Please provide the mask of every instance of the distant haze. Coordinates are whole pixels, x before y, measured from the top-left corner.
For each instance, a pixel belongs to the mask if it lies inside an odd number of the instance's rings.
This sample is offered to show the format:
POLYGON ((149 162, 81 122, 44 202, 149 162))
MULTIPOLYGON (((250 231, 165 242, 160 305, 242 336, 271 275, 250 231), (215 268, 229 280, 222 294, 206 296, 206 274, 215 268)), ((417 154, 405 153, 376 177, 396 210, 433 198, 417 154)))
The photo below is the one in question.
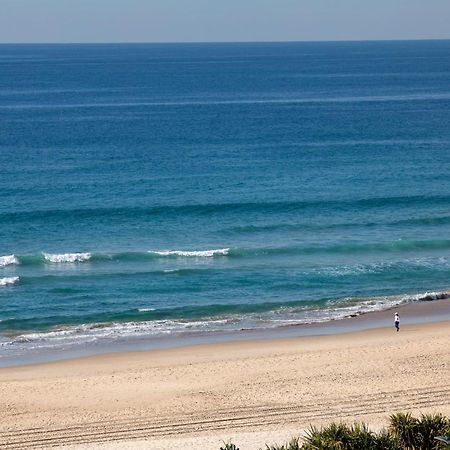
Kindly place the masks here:
POLYGON ((284 0, 46 0, 0 0, 0 43, 62 42, 184 42, 337 40, 412 39, 450 39, 450 1, 445 0, 284 0))

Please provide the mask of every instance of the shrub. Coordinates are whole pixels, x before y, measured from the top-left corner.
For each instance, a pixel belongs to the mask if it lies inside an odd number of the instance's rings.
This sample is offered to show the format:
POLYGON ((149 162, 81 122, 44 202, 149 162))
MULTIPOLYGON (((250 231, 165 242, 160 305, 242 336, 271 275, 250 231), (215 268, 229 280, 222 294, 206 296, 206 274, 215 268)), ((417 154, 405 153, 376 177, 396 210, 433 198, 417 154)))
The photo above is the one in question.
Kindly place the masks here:
POLYGON ((378 434, 371 432, 365 424, 360 424, 356 423, 351 426, 340 423, 333 423, 320 429, 313 427, 307 433, 303 449, 308 450, 359 450, 363 449, 368 450, 400 450, 397 439, 384 430, 378 434))
POLYGON ((401 449, 401 445, 398 439, 387 430, 383 429, 376 436, 376 443, 374 448, 381 450, 397 450, 401 449))
POLYGON ((295 438, 291 439, 288 443, 281 445, 274 445, 270 446, 266 444, 266 450, 301 450, 302 448, 299 438, 295 438))
POLYGON ((442 443, 439 442, 434 439, 437 436, 449 434, 450 431, 449 420, 440 414, 433 415, 422 415, 417 424, 417 441, 418 447, 422 450, 434 450, 444 448, 442 443))
MULTIPOLYGON (((266 445, 266 450, 437 450, 450 449, 449 445, 434 438, 438 436, 450 437, 450 419, 440 414, 428 415, 423 415, 419 418, 415 418, 409 413, 398 413, 390 416, 390 422, 389 429, 375 433, 369 430, 367 425, 357 423, 350 425, 339 423, 333 423, 319 429, 313 426, 308 430, 302 444, 299 438, 294 438, 290 442, 280 445, 266 445)), ((219 450, 240 450, 230 442, 219 450)))
POLYGON ((450 434, 450 423, 449 419, 440 414, 428 415, 422 415, 419 419, 415 418, 410 414, 398 413, 390 417, 390 430, 400 441, 404 449, 411 450, 435 450, 445 448, 445 445, 434 439, 437 436, 450 434))
POLYGON ((413 417, 410 413, 398 413, 390 416, 390 424, 389 428, 390 432, 398 438, 402 445, 404 449, 409 450, 414 450, 416 447, 417 419, 413 417))
POLYGON ((224 446, 219 449, 220 450, 239 450, 238 446, 237 448, 231 441, 227 443, 224 442, 224 446))

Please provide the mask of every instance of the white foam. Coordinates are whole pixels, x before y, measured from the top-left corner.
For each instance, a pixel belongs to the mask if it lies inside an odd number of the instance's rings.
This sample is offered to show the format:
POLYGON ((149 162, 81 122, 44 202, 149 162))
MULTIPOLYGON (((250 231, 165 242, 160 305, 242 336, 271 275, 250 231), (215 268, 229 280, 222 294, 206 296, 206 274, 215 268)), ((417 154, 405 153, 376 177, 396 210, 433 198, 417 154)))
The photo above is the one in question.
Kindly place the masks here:
MULTIPOLYGON (((434 258, 422 258, 406 259, 398 261, 382 261, 369 264, 343 265, 333 267, 333 266, 317 269, 314 271, 320 275, 335 277, 358 275, 381 273, 397 268, 404 270, 426 268, 424 269, 448 271, 450 264, 449 258, 443 257, 434 258)), ((428 293, 423 294, 427 295, 428 293)))
POLYGON ((360 275, 370 273, 374 273, 383 269, 382 265, 378 266, 374 264, 375 265, 347 265, 335 267, 327 267, 322 269, 318 269, 317 273, 332 277, 340 277, 345 276, 360 275))
POLYGON ((156 309, 154 308, 139 308, 138 311, 141 312, 146 312, 153 311, 156 309))
POLYGON ((4 267, 8 265, 18 264, 19 262, 18 260, 14 254, 10 255, 0 256, 0 267, 4 267))
POLYGON ((435 100, 448 100, 450 97, 450 93, 445 92, 441 93, 426 93, 395 95, 344 96, 336 97, 329 96, 325 97, 286 98, 250 99, 211 100, 205 101, 200 100, 186 101, 137 102, 94 103, 90 103, 36 104, 5 104, 0 106, 0 109, 48 109, 113 108, 152 106, 174 107, 202 105, 254 105, 277 104, 300 104, 345 103, 384 102, 397 102, 412 101, 435 100))
POLYGON ((0 278, 0 286, 6 286, 15 284, 19 279, 18 275, 14 277, 8 277, 0 278))
POLYGON ((224 248, 222 249, 207 250, 199 251, 193 251, 175 250, 153 251, 148 252, 162 256, 170 256, 193 257, 211 257, 221 255, 228 255, 230 248, 224 248))
MULTIPOLYGON (((84 345, 95 345, 100 342, 111 342, 123 339, 146 339, 154 337, 193 335, 197 333, 232 332, 240 330, 245 330, 273 328, 311 323, 318 323, 352 317, 374 311, 385 310, 401 304, 417 301, 429 301, 450 298, 450 291, 442 291, 412 295, 406 294, 380 297, 362 298, 351 297, 343 299, 330 300, 325 307, 313 307, 306 305, 285 306, 275 310, 251 313, 242 315, 233 313, 224 315, 195 320, 177 319, 103 323, 82 324, 41 332, 33 332, 10 338, 5 342, 0 335, 0 353, 18 354, 41 349, 63 349, 84 345)), ((151 311, 153 308, 139 308, 140 312, 151 311)))
POLYGON ((57 263, 70 263, 88 261, 91 257, 91 253, 85 252, 87 253, 75 253, 55 254, 43 253, 44 257, 48 262, 57 263))
POLYGON ((419 294, 413 298, 416 301, 431 301, 436 300, 445 299, 449 298, 449 293, 447 292, 426 292, 423 294, 419 294))
POLYGON ((106 340, 111 341, 124 338, 137 338, 168 335, 182 333, 194 333, 200 331, 218 331, 228 320, 197 321, 159 320, 155 321, 131 322, 103 324, 83 324, 63 329, 43 332, 33 332, 17 336, 6 342, 0 342, 0 348, 4 349, 8 348, 13 352, 19 350, 26 351, 32 349, 68 348, 82 344, 92 344, 106 340))

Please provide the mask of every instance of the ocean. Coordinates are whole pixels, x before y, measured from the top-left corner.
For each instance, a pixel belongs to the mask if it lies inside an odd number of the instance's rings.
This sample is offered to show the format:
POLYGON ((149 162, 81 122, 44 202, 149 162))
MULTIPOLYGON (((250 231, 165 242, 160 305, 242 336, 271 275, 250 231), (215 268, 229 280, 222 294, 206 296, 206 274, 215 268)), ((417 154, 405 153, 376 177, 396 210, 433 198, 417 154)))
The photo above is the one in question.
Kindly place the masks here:
POLYGON ((403 303, 443 297, 450 284, 450 41, 387 42, 76 45, 0 45, 0 359, 55 351, 118 345, 125 341, 156 339, 273 328, 339 319, 403 303))

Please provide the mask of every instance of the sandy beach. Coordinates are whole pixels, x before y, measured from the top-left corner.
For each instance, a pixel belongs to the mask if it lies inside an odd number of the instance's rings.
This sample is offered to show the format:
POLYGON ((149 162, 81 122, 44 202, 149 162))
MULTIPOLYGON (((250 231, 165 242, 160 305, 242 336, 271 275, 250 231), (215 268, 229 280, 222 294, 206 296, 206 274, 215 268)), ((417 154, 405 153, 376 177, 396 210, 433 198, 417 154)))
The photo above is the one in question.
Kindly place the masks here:
POLYGON ((389 414, 399 411, 427 412, 438 411, 450 415, 450 375, 449 322, 403 324, 398 334, 390 327, 332 335, 308 336, 285 339, 254 340, 200 345, 160 350, 99 355, 72 360, 0 369, 0 441, 3 448, 147 448, 156 449, 195 448, 218 450, 222 441, 231 439, 243 450, 261 449, 264 444, 283 441, 307 428, 311 424, 319 425, 335 420, 364 421, 376 427, 382 426, 389 414))

